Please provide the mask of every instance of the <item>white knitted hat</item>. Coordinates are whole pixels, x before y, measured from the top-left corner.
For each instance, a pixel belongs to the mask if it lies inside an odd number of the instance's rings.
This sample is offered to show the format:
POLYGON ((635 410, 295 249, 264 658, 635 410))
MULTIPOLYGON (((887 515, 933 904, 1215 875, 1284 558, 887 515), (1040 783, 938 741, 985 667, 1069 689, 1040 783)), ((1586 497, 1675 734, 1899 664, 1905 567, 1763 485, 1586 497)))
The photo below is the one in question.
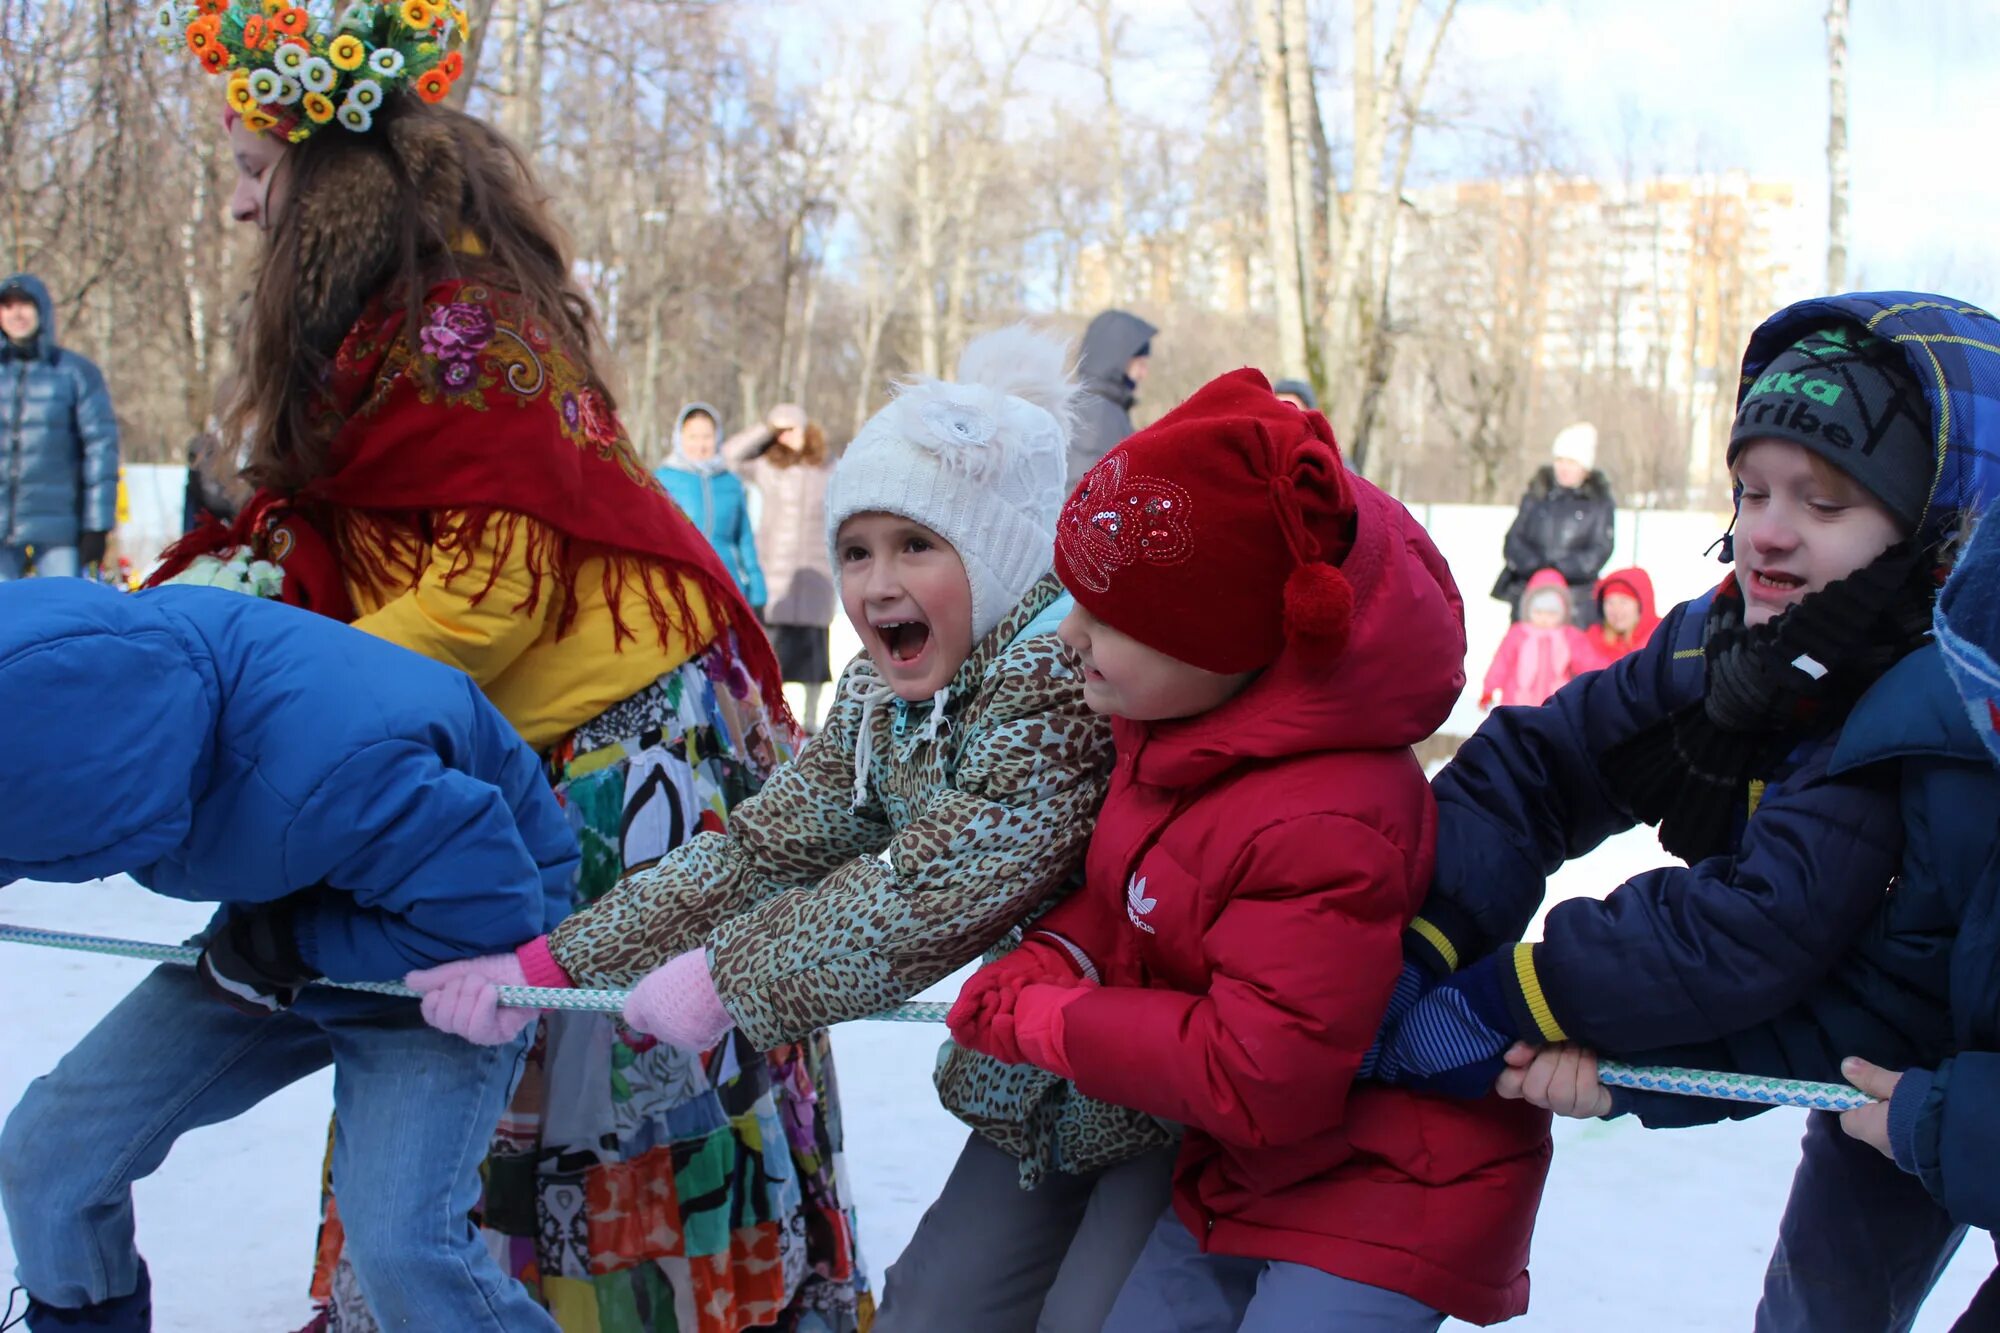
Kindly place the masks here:
POLYGON ((1587 470, 1594 469, 1598 442, 1598 430, 1589 422, 1577 422, 1566 427, 1557 434, 1551 449, 1552 458, 1573 460, 1587 470))
POLYGON ((858 513, 879 512, 899 515, 929 527, 953 546, 964 565, 971 585, 973 641, 983 639, 1052 566, 1055 526, 1063 501, 1073 384, 1067 373, 1068 345, 1020 325, 982 336, 966 346, 954 382, 923 378, 901 386, 895 398, 868 421, 843 454, 831 479, 826 506, 829 555, 838 576, 836 537, 843 522, 858 513))

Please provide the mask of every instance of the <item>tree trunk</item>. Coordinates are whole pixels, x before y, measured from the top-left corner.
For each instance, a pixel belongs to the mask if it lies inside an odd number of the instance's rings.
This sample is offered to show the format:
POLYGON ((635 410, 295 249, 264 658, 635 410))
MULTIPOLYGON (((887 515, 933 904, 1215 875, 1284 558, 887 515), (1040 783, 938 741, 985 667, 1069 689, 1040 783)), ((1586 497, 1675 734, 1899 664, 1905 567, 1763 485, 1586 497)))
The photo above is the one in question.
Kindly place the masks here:
POLYGON ((1093 0, 1091 6, 1098 40, 1098 71, 1104 103, 1109 154, 1107 264, 1110 304, 1116 305, 1129 299, 1128 216, 1123 115, 1116 94, 1114 78, 1117 39, 1110 0, 1093 0))
POLYGON ((469 37, 460 49, 464 62, 464 69, 461 77, 454 85, 448 100, 450 104, 462 110, 466 108, 480 72, 480 65, 496 0, 464 0, 469 22, 469 37))
POLYGON ((1318 114, 1310 55, 1310 29, 1306 0, 1282 0, 1281 29, 1285 38, 1285 77, 1287 93, 1294 223, 1300 260, 1302 301, 1301 327, 1305 332, 1307 378, 1318 388, 1323 388, 1323 375, 1311 330, 1314 303, 1309 295, 1316 285, 1319 267, 1315 243, 1317 233, 1314 143, 1318 114))
POLYGON ((1826 290, 1832 294, 1847 290, 1849 180, 1847 105, 1847 46, 1849 0, 1829 0, 1825 18, 1827 34, 1830 109, 1827 144, 1827 158, 1829 173, 1829 205, 1826 290))
POLYGON ((919 366, 923 374, 939 378, 942 374, 942 334, 937 306, 939 281, 939 204, 935 167, 935 122, 936 98, 933 35, 935 0, 924 6, 919 64, 916 114, 915 215, 917 235, 918 277, 919 366))
POLYGON ((820 283, 820 270, 817 264, 808 263, 804 277, 805 288, 797 344, 798 348, 791 382, 790 397, 796 403, 810 403, 809 386, 820 283))
POLYGON ((1282 0, 1255 0, 1260 63, 1261 108, 1265 173, 1266 229, 1277 308, 1281 376, 1303 377, 1309 374, 1303 281, 1293 175, 1292 136, 1286 72, 1286 34, 1283 27, 1282 0))

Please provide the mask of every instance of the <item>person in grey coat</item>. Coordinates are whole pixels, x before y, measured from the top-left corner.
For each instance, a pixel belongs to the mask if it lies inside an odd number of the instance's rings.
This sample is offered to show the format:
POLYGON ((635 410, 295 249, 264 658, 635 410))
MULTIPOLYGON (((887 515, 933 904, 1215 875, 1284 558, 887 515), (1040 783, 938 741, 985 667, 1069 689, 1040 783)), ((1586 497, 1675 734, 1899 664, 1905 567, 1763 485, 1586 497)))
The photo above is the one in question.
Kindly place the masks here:
POLYGON ((36 574, 74 576, 103 560, 108 537, 116 522, 119 457, 118 431, 108 389, 101 373, 89 359, 57 345, 53 305, 46 286, 33 275, 16 274, 0 283, 0 433, 0 582, 23 577, 31 555, 36 574))
POLYGON ((1072 492, 1084 473, 1115 445, 1134 432, 1130 411, 1147 373, 1150 341, 1159 330, 1139 317, 1121 310, 1106 310, 1093 319, 1083 336, 1076 373, 1082 388, 1075 400, 1075 427, 1068 454, 1067 486, 1072 492))

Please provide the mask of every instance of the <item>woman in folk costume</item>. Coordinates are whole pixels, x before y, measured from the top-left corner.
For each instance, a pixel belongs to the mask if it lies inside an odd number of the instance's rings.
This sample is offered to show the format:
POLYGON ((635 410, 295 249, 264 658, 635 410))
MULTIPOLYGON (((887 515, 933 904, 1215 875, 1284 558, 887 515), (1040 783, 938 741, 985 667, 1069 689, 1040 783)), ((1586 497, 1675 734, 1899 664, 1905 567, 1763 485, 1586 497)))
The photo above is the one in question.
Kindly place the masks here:
MULTIPOLYGON (((720 560, 635 458, 614 409, 591 308, 572 282, 566 244, 521 153, 484 123, 440 104, 462 69, 463 11, 424 0, 346 5, 336 24, 285 5, 208 0, 162 11, 162 29, 228 82, 228 135, 241 174, 231 210, 266 236, 240 349, 242 388, 226 424, 247 443, 256 497, 233 526, 207 525, 172 551, 160 577, 257 587, 464 670, 540 753, 584 845, 579 903, 725 817, 789 754, 794 734, 768 643, 720 560)), ((856 1329, 868 1303, 836 1161, 840 1128, 824 1032, 764 1053, 734 1040, 705 1061, 589 1015, 548 1016, 488 1162, 483 1221, 506 1263, 569 1329, 856 1329)), ((315 1288, 336 1328, 373 1326, 340 1270, 338 1207, 329 1203, 315 1288)))

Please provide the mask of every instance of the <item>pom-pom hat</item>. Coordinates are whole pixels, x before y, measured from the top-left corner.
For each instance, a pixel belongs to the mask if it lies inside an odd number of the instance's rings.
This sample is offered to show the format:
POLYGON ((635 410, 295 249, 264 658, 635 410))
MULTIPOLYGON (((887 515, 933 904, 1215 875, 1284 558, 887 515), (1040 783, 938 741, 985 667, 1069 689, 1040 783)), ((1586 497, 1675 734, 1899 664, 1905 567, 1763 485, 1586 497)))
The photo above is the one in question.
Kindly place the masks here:
POLYGON ((1170 657, 1218 673, 1261 670, 1290 648, 1329 662, 1344 649, 1353 613, 1353 590, 1337 567, 1353 543, 1355 493, 1324 415, 1281 402, 1261 373, 1246 368, 1211 381, 1156 424, 1124 440, 1086 474, 1062 511, 1057 530, 1056 571, 1077 602, 1107 624, 1170 657))
POLYGON ((971 585, 973 638, 982 640, 1049 570, 1056 518, 1062 504, 1074 384, 1067 375, 1068 346, 1063 341, 1017 326, 985 335, 966 345, 953 382, 925 378, 904 385, 892 401, 868 421, 841 457, 829 485, 826 526, 830 560, 838 574, 837 537, 842 523, 856 514, 878 512, 900 515, 926 526, 950 543, 960 557, 971 585))

